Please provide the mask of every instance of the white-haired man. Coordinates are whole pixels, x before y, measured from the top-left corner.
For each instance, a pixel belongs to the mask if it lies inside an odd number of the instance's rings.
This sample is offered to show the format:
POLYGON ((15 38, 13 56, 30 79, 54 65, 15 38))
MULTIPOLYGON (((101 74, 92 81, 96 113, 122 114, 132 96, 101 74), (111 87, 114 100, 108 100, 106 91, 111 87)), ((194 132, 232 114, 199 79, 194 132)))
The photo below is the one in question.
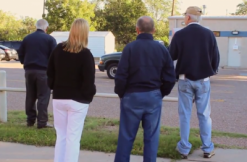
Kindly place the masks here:
POLYGON ((173 60, 177 60, 176 71, 177 78, 179 79, 178 84, 179 102, 178 109, 180 121, 180 133, 181 139, 177 145, 177 149, 183 158, 186 159, 192 146, 189 142, 191 112, 193 103, 193 97, 195 100, 200 130, 200 135, 202 143, 202 149, 204 153, 204 158, 209 158, 213 156, 214 145, 211 140, 211 136, 212 122, 210 116, 211 111, 210 102, 210 82, 209 77, 217 73, 219 62, 219 55, 217 43, 213 32, 204 27, 199 24, 202 12, 200 8, 193 5, 186 10, 184 21, 187 26, 181 30, 176 32, 169 47, 170 54, 173 60))
POLYGON ((55 39, 51 36, 46 33, 47 29, 49 25, 47 21, 43 19, 39 19, 36 24, 37 31, 29 35, 24 38, 18 52, 20 62, 24 65, 26 82, 26 99, 25 106, 27 118, 27 127, 33 126, 37 118, 37 128, 39 128, 53 127, 47 123, 48 119, 48 115, 47 110, 49 102, 50 96, 50 89, 48 89, 46 72, 50 55, 53 50, 57 44, 55 39), (37 101, 37 106, 38 114, 36 108, 36 99, 37 101))

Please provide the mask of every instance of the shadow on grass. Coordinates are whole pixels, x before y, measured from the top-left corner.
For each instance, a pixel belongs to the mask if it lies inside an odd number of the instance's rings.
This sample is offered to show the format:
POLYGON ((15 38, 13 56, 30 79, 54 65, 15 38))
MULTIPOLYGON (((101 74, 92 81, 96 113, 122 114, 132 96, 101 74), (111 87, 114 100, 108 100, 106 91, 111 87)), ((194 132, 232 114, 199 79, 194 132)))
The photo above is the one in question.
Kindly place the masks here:
MULTIPOLYGON (((21 143, 26 144, 40 146, 55 146, 56 134, 54 129, 42 129, 38 130, 36 127, 28 128, 26 126, 26 116, 24 112, 18 111, 13 111, 8 113, 8 123, 0 123, 0 141, 21 143)), ((115 152, 117 144, 118 134, 119 121, 114 119, 87 117, 85 123, 81 143, 81 149, 85 150, 89 150, 107 152, 115 152)), ((158 154, 159 157, 163 157, 175 159, 179 159, 179 154, 175 151, 176 145, 180 138, 178 128, 172 128, 162 127, 161 130, 158 154)), ((143 145, 143 131, 140 127, 135 140, 132 151, 132 154, 138 155, 142 155, 144 146, 143 145)), ((190 141, 193 146, 192 151, 199 148, 201 144, 200 140, 199 131, 196 129, 192 129, 190 136, 190 141)), ((233 134, 229 133, 213 132, 214 137, 215 136, 246 137, 246 135, 233 134)), ((51 123, 53 119, 51 114, 49 118, 51 123)))

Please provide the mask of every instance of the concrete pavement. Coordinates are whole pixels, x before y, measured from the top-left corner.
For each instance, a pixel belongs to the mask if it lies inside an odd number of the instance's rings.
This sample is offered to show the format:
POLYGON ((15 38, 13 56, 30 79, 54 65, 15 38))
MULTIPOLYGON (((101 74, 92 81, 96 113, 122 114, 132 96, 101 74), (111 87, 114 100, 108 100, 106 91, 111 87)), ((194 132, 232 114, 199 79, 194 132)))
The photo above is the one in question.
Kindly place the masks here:
MULTIPOLYGON (((54 147, 39 147, 20 144, 10 143, 4 142, 0 142, 0 162, 53 162, 54 151, 54 147)), ((243 162, 247 161, 246 154, 247 156, 247 150, 227 149, 216 149, 215 151, 216 155, 212 158, 210 159, 206 159, 202 158, 202 152, 201 150, 197 150, 191 155, 190 155, 188 160, 180 160, 180 162, 192 161, 201 162, 243 162)), ((81 151, 80 153, 79 162, 113 162, 114 160, 114 154, 112 153, 107 153, 87 151, 81 151)), ((132 155, 131 158, 131 162, 141 162, 143 161, 142 156, 136 156, 132 155)), ((170 159, 158 158, 157 158, 157 162, 171 162, 174 161, 170 159)))

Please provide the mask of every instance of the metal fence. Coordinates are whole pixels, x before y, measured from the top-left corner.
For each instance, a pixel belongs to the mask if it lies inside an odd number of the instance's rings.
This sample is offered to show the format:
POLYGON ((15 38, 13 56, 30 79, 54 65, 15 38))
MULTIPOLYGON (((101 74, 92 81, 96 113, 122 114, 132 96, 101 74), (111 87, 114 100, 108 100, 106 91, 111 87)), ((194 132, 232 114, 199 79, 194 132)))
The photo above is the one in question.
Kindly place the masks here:
MULTIPOLYGON (((6 72, 2 70, 0 70, 0 121, 5 122, 7 122, 7 92, 26 92, 26 90, 25 88, 21 88, 7 87, 6 80, 6 72)), ((118 98, 118 95, 114 94, 104 93, 96 93, 95 97, 112 98, 118 98)), ((178 100, 178 98, 174 97, 165 97, 164 96, 163 101, 177 102, 178 100)))

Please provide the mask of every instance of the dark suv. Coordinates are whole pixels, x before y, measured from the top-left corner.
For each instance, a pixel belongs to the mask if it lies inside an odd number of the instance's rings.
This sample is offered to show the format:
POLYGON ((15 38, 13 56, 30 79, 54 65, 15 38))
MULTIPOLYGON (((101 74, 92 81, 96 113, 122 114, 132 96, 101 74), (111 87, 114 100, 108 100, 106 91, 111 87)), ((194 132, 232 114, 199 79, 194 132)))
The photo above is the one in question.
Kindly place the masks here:
POLYGON ((121 57, 122 52, 118 52, 114 53, 108 54, 102 56, 101 58, 100 56, 100 59, 98 67, 100 71, 104 72, 104 70, 107 70, 107 74, 110 79, 114 79, 115 77, 115 76, 117 69, 118 64, 121 57))
MULTIPOLYGON (((107 73, 107 74, 110 79, 114 79, 117 71, 117 67, 120 59, 121 57, 122 52, 114 52, 116 53, 112 53, 101 56, 99 62, 98 67, 100 71, 104 72, 106 69, 107 73)), ((164 42, 163 41, 155 40, 162 44, 164 45, 164 42)))

